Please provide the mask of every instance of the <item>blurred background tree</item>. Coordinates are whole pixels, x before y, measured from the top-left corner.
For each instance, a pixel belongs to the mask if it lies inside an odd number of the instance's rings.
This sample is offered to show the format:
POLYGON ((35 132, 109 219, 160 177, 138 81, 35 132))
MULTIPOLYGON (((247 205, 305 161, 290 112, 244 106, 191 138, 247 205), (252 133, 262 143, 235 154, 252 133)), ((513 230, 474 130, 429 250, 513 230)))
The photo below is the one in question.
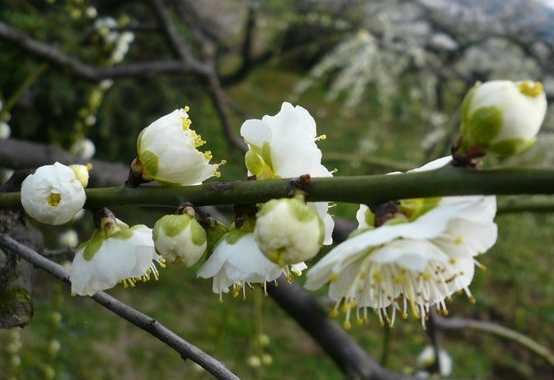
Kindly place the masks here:
MULTIPOLYGON (((238 129, 244 119, 275 113, 284 99, 304 105, 314 116, 327 141, 322 145, 327 166, 337 168, 340 175, 402 170, 448 152, 458 126, 457 111, 463 96, 475 82, 496 79, 530 79, 542 81, 550 98, 554 93, 553 37, 554 11, 547 2, 535 0, 459 0, 322 0, 229 0, 179 1, 3 0, 0 6, 0 99, 3 104, 0 119, 11 126, 11 139, 0 141, 0 168, 21 169, 51 158, 38 148, 53 144, 83 156, 78 144, 86 138, 94 142, 96 159, 127 164, 134 158, 136 134, 152 121, 178 107, 189 105, 195 129, 206 139, 216 159, 229 161, 222 171, 225 180, 245 177, 238 129), (40 145, 18 145, 23 139, 40 145)), ((209 283, 195 280, 193 272, 184 274, 183 267, 165 270, 159 283, 142 286, 130 292, 115 291, 121 298, 162 319, 225 362, 245 378, 274 379, 337 379, 343 376, 312 341, 268 299, 255 294, 245 301, 226 299, 222 305, 212 296, 209 283)), ((49 284, 35 289, 35 319, 22 333, 0 334, 0 340, 13 342, 0 356, 0 372, 24 379, 187 378, 208 377, 189 362, 185 372, 179 358, 83 299, 63 300, 61 288, 49 284)), ((451 306, 453 313, 501 323, 524 333, 551 347, 554 342, 554 284, 550 279, 554 241, 553 217, 546 215, 519 214, 499 217, 502 240, 482 261, 492 270, 479 274, 474 288, 479 300, 475 307, 456 303, 451 306)), ((454 361, 454 378, 551 379, 553 365, 516 344, 469 331, 450 335, 442 343, 454 361)), ((386 366, 409 373, 417 372, 416 358, 428 339, 414 320, 387 331, 374 320, 370 325, 352 329, 358 343, 375 355, 382 354, 386 366)), ((544 124, 541 142, 524 155, 504 164, 541 166, 554 164, 552 115, 544 124)), ((150 225, 163 210, 116 210, 130 220, 148 220, 150 225)), ((48 249, 58 249, 60 228, 44 231, 48 249)), ((337 205, 335 215, 352 219, 353 205, 337 205)), ((91 226, 87 219, 74 225, 82 239, 86 237, 91 226)))

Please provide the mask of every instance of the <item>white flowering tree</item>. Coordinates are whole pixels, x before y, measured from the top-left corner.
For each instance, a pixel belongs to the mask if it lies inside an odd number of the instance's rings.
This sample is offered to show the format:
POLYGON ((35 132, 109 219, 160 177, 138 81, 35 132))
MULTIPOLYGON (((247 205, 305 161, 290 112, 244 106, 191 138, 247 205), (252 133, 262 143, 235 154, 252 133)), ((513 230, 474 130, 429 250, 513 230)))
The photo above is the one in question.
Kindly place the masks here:
MULTIPOLYGON (((4 127, 0 153, 16 162, 13 169, 34 166, 33 170, 16 172, 0 189, 0 246, 2 250, 0 285, 1 327, 23 326, 30 321, 30 294, 22 283, 30 265, 67 284, 72 295, 87 297, 171 347, 185 360, 190 359, 220 380, 240 378, 221 362, 158 321, 106 293, 116 287, 132 288, 163 275, 161 268, 182 264, 181 271, 196 271, 198 281, 211 281, 213 293, 223 300, 229 294, 243 297, 260 287, 314 339, 350 379, 411 379, 429 375, 426 371, 408 375, 391 371, 377 362, 347 334, 353 322, 363 324, 373 317, 388 329, 411 315, 430 333, 431 345, 417 359, 423 369, 447 377, 453 369, 450 357, 438 344, 437 329, 477 328, 516 341, 554 365, 554 357, 549 349, 514 331, 491 323, 447 317, 447 301, 459 302, 461 293, 474 303, 471 285, 480 259, 501 237, 494 219, 499 209, 495 195, 554 195, 554 169, 511 169, 484 166, 484 158, 507 159, 521 154, 536 143, 548 108, 543 83, 531 80, 496 80, 474 84, 460 100, 460 120, 451 154, 407 171, 374 175, 338 176, 324 165, 318 142, 327 138, 317 133, 317 122, 308 109, 285 101, 273 115, 243 120, 239 136, 229 127, 228 104, 213 54, 196 54, 173 20, 176 14, 189 29, 193 39, 209 47, 209 34, 190 21, 189 3, 170 4, 161 0, 150 1, 164 35, 177 58, 146 63, 122 63, 134 37, 119 30, 115 19, 97 17, 96 9, 76 1, 70 12, 94 19, 95 34, 109 49, 108 59, 98 67, 83 62, 0 21, 0 37, 54 66, 95 83, 76 122, 77 139, 70 145, 71 153, 9 138, 9 127, 4 127), (93 126, 100 99, 115 79, 161 72, 187 73, 205 82, 229 143, 241 151, 244 176, 226 181, 217 180, 226 167, 220 153, 203 149, 207 141, 194 129, 188 107, 178 109, 156 119, 131 138, 136 147, 130 167, 93 160, 95 146, 87 137, 87 128, 93 126), (47 256, 29 227, 33 222, 57 227, 80 217, 86 209, 95 229, 80 245, 70 232, 59 237, 70 250, 72 264, 66 269, 47 256), (173 208, 149 227, 143 224, 129 225, 109 209, 121 205, 173 208), (330 212, 332 203, 356 203, 356 230, 343 234, 330 212), (326 288, 330 314, 342 317, 342 328, 326 316, 324 309, 309 292, 326 288), (233 205, 233 215, 222 215, 217 206, 233 205), (13 150, 30 149, 28 157, 14 157, 13 150), (304 289, 299 285, 305 276, 304 289)), ((552 209, 552 204, 522 204, 522 208, 552 209)), ((370 35, 362 34, 363 43, 375 44, 370 35)))

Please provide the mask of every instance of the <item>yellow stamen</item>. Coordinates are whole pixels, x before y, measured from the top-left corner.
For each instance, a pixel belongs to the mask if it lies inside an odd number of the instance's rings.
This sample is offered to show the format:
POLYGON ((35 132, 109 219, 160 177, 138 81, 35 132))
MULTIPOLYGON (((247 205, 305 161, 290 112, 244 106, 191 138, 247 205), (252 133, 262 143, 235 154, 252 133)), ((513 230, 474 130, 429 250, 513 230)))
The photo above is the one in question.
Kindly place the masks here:
POLYGON ((544 90, 542 83, 538 82, 525 81, 518 84, 518 90, 523 94, 529 97, 533 98, 538 96, 542 94, 544 90))
POLYGON ((52 192, 53 193, 50 193, 47 199, 49 205, 53 207, 54 207, 58 206, 61 201, 61 194, 52 192))

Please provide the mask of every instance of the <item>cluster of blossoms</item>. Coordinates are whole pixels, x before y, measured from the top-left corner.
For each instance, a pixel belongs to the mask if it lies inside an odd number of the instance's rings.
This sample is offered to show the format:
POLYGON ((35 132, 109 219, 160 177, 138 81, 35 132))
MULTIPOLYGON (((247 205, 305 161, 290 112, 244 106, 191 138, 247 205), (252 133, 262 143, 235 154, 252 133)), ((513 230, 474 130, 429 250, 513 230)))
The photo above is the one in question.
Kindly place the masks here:
POLYGON ((135 37, 133 32, 126 31, 120 32, 119 29, 127 24, 127 19, 124 19, 118 22, 113 17, 103 17, 97 19, 94 24, 94 27, 104 44, 111 52, 110 63, 119 63, 123 61, 129 50, 129 48, 135 37))
MULTIPOLYGON (((256 284, 263 287, 282 276, 300 275, 324 245, 332 244, 333 221, 327 202, 305 202, 303 190, 308 177, 331 177, 332 173, 322 164, 315 121, 306 109, 284 102, 277 115, 244 121, 240 132, 248 146, 244 161, 249 175, 260 181, 276 178, 299 178, 291 181, 291 197, 271 200, 259 205, 236 207, 236 222, 228 226, 205 216, 191 205, 182 205, 174 215, 162 216, 151 229, 143 225, 129 226, 105 210, 97 219, 98 228, 91 239, 79 246, 71 268, 72 293, 90 295, 121 283, 132 286, 137 282, 159 277, 157 267, 179 262, 191 268, 209 254, 198 270, 198 277, 211 278, 214 293, 244 294, 247 288, 256 284)), ((374 309, 382 323, 393 324, 397 313, 406 318, 409 311, 423 322, 432 307, 446 314, 446 301, 460 291, 472 299, 470 288, 478 258, 496 243, 496 197, 476 195, 409 199, 360 206, 357 213, 358 227, 347 240, 334 247, 308 271, 305 287, 314 290, 328 284, 330 298, 336 303, 334 311, 345 311, 345 327, 350 328, 353 312, 361 323, 367 318, 368 309, 374 309)), ((439 170, 450 164, 474 166, 476 158, 487 152, 502 155, 515 154, 531 144, 540 127, 546 108, 541 83, 495 81, 476 85, 464 100, 461 138, 452 156, 440 158, 412 171, 417 172, 439 170)), ((212 163, 212 153, 198 149, 206 143, 192 127, 187 108, 176 110, 158 119, 142 130, 137 139, 137 156, 131 165, 130 187, 154 180, 161 186, 192 186, 218 176, 221 163, 212 163)), ((86 167, 75 165, 68 167, 57 163, 40 168, 23 182, 21 193, 22 203, 28 215, 42 223, 62 224, 72 219, 84 206, 88 172, 86 167)), ((68 235, 66 245, 75 244, 68 235)))
MULTIPOLYGON (((397 310, 406 318, 409 306, 415 317, 420 317, 423 321, 431 306, 446 312, 445 300, 459 291, 463 291, 471 298, 469 287, 474 274, 475 256, 485 252, 496 242, 497 228, 493 220, 496 212, 496 201, 494 196, 465 196, 440 198, 408 199, 390 204, 386 211, 386 220, 381 219, 383 214, 378 208, 375 213, 365 205, 361 205, 357 213, 358 227, 349 239, 334 248, 308 272, 306 287, 314 290, 329 282, 329 297, 336 302, 335 312, 341 304, 346 314, 345 327, 349 329, 351 311, 356 310, 356 318, 362 322, 367 318, 367 308, 375 309, 381 321, 393 325, 397 310)), ((451 162, 451 157, 444 157, 413 171, 437 170, 451 162)))
POLYGON ((91 89, 88 94, 86 102, 79 110, 77 119, 74 126, 74 133, 76 137, 73 143, 70 147, 70 152, 77 156, 81 160, 86 161, 90 160, 96 152, 95 144, 89 139, 85 137, 88 133, 89 129, 93 127, 97 121, 96 115, 101 105, 106 93, 113 86, 113 81, 108 79, 102 81, 91 89))

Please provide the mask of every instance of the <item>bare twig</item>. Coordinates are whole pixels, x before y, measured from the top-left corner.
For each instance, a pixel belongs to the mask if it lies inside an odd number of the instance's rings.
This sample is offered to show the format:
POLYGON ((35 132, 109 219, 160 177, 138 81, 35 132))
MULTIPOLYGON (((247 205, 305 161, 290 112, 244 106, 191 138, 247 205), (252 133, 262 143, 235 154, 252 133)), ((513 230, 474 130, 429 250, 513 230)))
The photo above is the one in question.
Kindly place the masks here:
MULTIPOLYGON (((62 163, 71 164, 78 163, 82 161, 77 157, 65 151, 58 146, 54 145, 48 145, 21 140, 13 139, 0 139, 0 162, 2 167, 6 167, 14 170, 31 169, 58 161, 62 163)), ((123 183, 128 173, 128 166, 99 160, 92 160, 93 169, 91 173, 91 184, 95 186, 117 185, 123 183)))
POLYGON ((197 66, 185 66, 181 62, 174 60, 166 60, 138 63, 129 64, 103 68, 94 66, 83 62, 78 59, 67 54, 53 46, 36 40, 24 33, 0 21, 0 39, 10 41, 20 48, 39 58, 43 59, 53 65, 67 70, 72 74, 89 81, 99 81, 103 79, 146 76, 164 73, 177 73, 181 74, 197 72, 197 66))
POLYGON ((525 347, 541 357, 554 367, 554 353, 547 347, 543 346, 524 334, 492 322, 460 318, 446 318, 435 316, 435 323, 437 328, 444 330, 461 330, 470 329, 490 333, 517 343, 525 347))
POLYGON ((181 36, 172 19, 169 10, 163 0, 152 0, 150 1, 158 19, 161 27, 165 35, 172 48, 181 61, 184 66, 192 67, 197 74, 208 75, 211 70, 210 66, 200 61, 195 58, 191 49, 182 35, 181 36))
POLYGON ((215 69, 215 63, 213 57, 208 56, 205 63, 197 60, 194 56, 184 37, 180 35, 173 21, 169 10, 163 0, 151 0, 151 3, 166 37, 169 43, 176 54, 185 64, 197 67, 197 73, 201 75, 206 81, 210 98, 215 108, 221 123, 223 127, 224 133, 230 145, 244 152, 246 150, 246 146, 238 136, 233 131, 231 125, 224 93, 220 83, 219 78, 215 69))
MULTIPOLYGON (((146 331, 179 353, 184 360, 189 359, 197 363, 216 378, 226 380, 238 380, 239 378, 225 367, 222 363, 217 360, 182 338, 156 320, 109 295, 103 292, 98 292, 92 298, 107 309, 138 327, 146 331)), ((35 251, 18 242, 5 234, 0 234, 0 246, 4 249, 22 258, 38 268, 47 272, 63 282, 70 284, 69 275, 65 272, 61 266, 45 258, 35 251)))
POLYGON ((211 75, 207 78, 209 93, 210 97, 222 124, 224 133, 229 144, 243 153, 248 149, 246 145, 238 135, 233 130, 231 125, 227 107, 226 98, 220 84, 219 79, 216 75, 211 75))

